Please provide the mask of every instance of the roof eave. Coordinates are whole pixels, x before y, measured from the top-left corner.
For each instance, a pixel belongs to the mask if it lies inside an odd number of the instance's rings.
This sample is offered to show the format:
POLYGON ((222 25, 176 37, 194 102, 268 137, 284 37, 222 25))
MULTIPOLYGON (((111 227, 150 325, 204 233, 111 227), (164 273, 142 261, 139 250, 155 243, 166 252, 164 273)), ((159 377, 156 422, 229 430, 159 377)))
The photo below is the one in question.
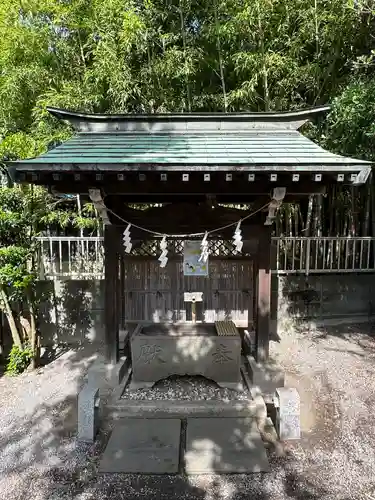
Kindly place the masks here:
POLYGON ((327 112, 331 109, 330 105, 323 105, 325 106, 313 107, 296 111, 278 112, 247 112, 225 113, 220 112, 210 113, 166 113, 144 114, 135 114, 131 113, 125 114, 106 114, 84 113, 53 107, 46 107, 47 111, 57 118, 68 121, 75 119, 90 121, 148 121, 152 122, 165 121, 200 121, 204 120, 237 121, 279 121, 284 122, 310 118, 327 112))
POLYGON ((190 113, 120 114, 97 114, 83 113, 57 108, 47 107, 48 111, 54 116, 69 123, 76 131, 87 133, 124 131, 131 132, 177 132, 184 133, 192 130, 200 132, 211 130, 229 131, 234 132, 238 129, 255 127, 265 123, 271 128, 282 128, 290 130, 298 130, 310 119, 330 110, 330 106, 321 106, 297 111, 279 112, 262 112, 250 113, 246 112, 234 113, 190 113))
POLYGON ((176 163, 160 163, 156 162, 142 163, 116 163, 112 162, 104 163, 96 163, 95 161, 88 163, 84 163, 76 162, 72 163, 56 162, 55 163, 32 161, 20 161, 8 162, 8 166, 9 170, 26 171, 46 171, 50 170, 61 171, 73 171, 76 169, 90 171, 94 170, 103 171, 130 171, 134 170, 139 171, 158 171, 167 170, 180 171, 191 170, 202 171, 206 169, 213 171, 222 171, 226 169, 241 171, 252 170, 262 172, 273 171, 278 169, 280 171, 295 171, 300 169, 301 173, 319 171, 330 172, 349 171, 372 170, 372 165, 368 162, 349 163, 335 164, 329 162, 315 163, 288 163, 276 162, 268 164, 252 162, 248 163, 230 163, 210 164, 176 163))

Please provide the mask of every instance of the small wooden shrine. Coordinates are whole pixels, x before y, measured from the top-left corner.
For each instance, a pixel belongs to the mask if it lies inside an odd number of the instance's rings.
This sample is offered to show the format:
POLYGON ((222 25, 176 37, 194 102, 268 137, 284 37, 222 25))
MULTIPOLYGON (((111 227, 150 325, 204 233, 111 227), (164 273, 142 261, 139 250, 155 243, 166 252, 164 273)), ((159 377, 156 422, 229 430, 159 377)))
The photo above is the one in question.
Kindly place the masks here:
POLYGON ((299 132, 299 128, 312 117, 329 109, 325 107, 287 113, 237 113, 126 115, 82 114, 54 108, 47 109, 56 118, 68 121, 76 131, 74 137, 37 158, 9 162, 10 172, 16 182, 45 185, 55 192, 89 195, 105 222, 104 244, 105 250, 105 328, 108 359, 115 363, 119 356, 119 331, 129 322, 154 321, 213 323, 231 318, 237 326, 253 330, 255 335, 255 354, 259 362, 268 358, 270 331, 271 270, 271 242, 272 222, 281 203, 295 201, 313 194, 322 194, 330 183, 365 184, 371 169, 369 162, 338 156, 324 150, 299 132), (200 262, 207 262, 207 276, 187 271, 184 253, 185 243, 198 240, 204 254, 200 262), (201 299, 195 303, 186 297, 190 294, 200 294, 201 299), (240 209, 241 204, 251 208, 240 209))

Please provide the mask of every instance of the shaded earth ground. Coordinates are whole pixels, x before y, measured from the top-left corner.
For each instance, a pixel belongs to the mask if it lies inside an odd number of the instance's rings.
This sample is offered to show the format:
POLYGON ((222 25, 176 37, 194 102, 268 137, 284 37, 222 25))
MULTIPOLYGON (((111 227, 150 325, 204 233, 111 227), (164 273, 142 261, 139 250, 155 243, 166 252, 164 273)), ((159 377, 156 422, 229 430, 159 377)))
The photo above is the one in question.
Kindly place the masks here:
POLYGON ((158 476, 98 475, 97 468, 101 446, 107 435, 107 431, 103 431, 96 446, 77 447, 75 438, 76 428, 76 395, 83 376, 94 356, 87 349, 67 352, 36 373, 26 373, 16 378, 0 377, 0 496, 1 500, 108 500, 157 498, 161 500, 187 499, 222 500, 350 499, 375 500, 375 428, 372 414, 375 406, 375 337, 373 324, 344 326, 317 331, 285 333, 280 342, 272 344, 272 355, 286 370, 286 385, 297 387, 301 395, 303 435, 301 441, 285 444, 283 456, 270 455, 271 473, 262 474, 218 476, 158 476))

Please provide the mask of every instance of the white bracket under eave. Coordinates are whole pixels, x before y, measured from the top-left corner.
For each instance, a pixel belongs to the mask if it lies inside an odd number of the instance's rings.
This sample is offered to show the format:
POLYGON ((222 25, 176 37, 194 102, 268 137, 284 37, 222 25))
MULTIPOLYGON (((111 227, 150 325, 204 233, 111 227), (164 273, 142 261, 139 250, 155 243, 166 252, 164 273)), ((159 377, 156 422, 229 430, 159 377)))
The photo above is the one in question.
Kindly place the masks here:
POLYGON ((356 186, 362 185, 366 183, 371 173, 372 169, 371 167, 368 167, 363 169, 353 178, 351 178, 353 185, 356 186))
POLYGON ((286 194, 286 188, 284 187, 277 187, 273 189, 272 199, 268 207, 268 214, 265 221, 264 225, 268 226, 272 225, 272 224, 275 219, 278 208, 279 209, 286 194))
POLYGON ((110 225, 111 223, 108 217, 108 214, 101 193, 102 192, 98 189, 89 189, 89 196, 95 207, 97 211, 99 216, 102 220, 105 226, 106 225, 110 225))

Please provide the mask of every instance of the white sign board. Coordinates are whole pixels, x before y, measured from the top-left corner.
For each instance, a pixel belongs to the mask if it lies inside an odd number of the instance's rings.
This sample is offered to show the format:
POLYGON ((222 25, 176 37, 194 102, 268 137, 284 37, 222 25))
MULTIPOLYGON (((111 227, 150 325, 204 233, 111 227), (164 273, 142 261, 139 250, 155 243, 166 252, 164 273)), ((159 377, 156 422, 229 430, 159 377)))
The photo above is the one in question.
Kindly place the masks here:
POLYGON ((184 302, 202 302, 203 300, 203 292, 185 292, 184 295, 184 302))
POLYGON ((184 242, 184 255, 183 266, 184 276, 208 276, 208 259, 204 262, 199 260, 201 255, 201 242, 198 240, 189 240, 184 242))

